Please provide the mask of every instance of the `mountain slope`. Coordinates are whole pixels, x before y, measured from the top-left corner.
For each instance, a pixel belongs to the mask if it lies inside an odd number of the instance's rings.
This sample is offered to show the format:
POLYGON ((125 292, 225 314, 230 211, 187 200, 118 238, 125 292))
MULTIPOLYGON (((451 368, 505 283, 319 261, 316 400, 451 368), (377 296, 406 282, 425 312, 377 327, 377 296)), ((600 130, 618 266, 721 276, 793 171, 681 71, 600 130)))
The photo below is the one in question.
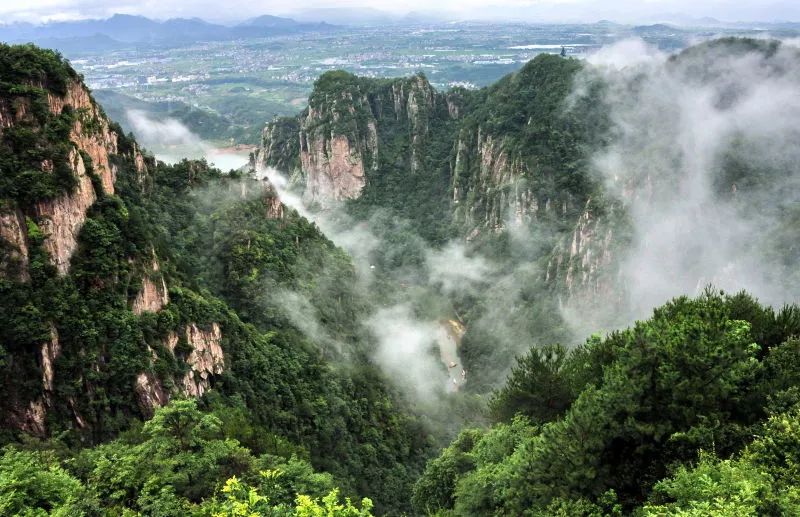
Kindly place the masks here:
MULTIPOLYGON (((255 451, 306 456, 315 468, 330 471, 347 493, 371 494, 388 508, 406 508, 410 486, 429 446, 419 423, 411 416, 400 396, 387 388, 381 373, 364 358, 365 338, 351 326, 360 303, 351 289, 352 265, 315 227, 280 204, 267 186, 253 179, 224 176, 203 162, 183 162, 169 167, 142 153, 105 115, 75 73, 57 54, 30 46, 0 47, 2 184, 0 347, 4 444, 31 434, 41 438, 57 436, 62 443, 75 448, 113 438, 173 399, 202 398, 204 409, 246 408, 246 423, 264 437, 255 451), (325 318, 323 328, 347 348, 333 348, 306 338, 266 295, 269 289, 303 292, 325 318)), ((132 480, 134 495, 122 503, 142 511, 141 487, 132 480)), ((220 476, 252 473, 251 463, 221 470, 220 476)), ((209 497, 225 477, 212 479, 194 498, 209 497)))
MULTIPOLYGON (((684 212, 712 205, 715 221, 734 218, 742 229, 753 222, 781 235, 792 219, 794 195, 783 201, 775 189, 793 189, 794 124, 794 107, 781 111, 767 90, 783 95, 789 84, 796 86, 796 53, 790 45, 742 39, 724 39, 692 47, 666 61, 619 70, 541 54, 517 72, 482 90, 436 92, 422 75, 388 81, 359 78, 340 72, 330 72, 318 79, 306 110, 294 119, 280 119, 266 126, 254 166, 285 171, 307 204, 323 207, 343 202, 347 211, 363 221, 383 210, 409 221, 418 234, 436 246, 454 237, 505 261, 510 255, 509 238, 529 232, 538 249, 524 259, 536 263, 542 279, 569 313, 592 313, 591 300, 602 295, 626 307, 616 312, 636 315, 638 299, 627 300, 624 292, 637 282, 622 270, 632 254, 646 253, 645 246, 657 246, 653 232, 673 230, 658 227, 658 215, 687 202, 684 212), (681 120, 692 120, 702 109, 720 123, 701 136, 681 120), (777 112, 774 127, 746 107, 760 103, 777 112), (756 213, 745 198, 767 207, 774 201, 782 207, 756 213), (679 101, 689 98, 699 106, 695 111, 679 101), (762 85, 760 94, 750 84, 754 75, 762 85), (736 126, 742 117, 752 117, 748 127, 736 126), (771 174, 777 179, 773 185, 761 181, 771 174), (648 213, 647 201, 657 202, 648 213)), ((714 279, 724 283, 724 258, 707 249, 697 268, 683 267, 683 290, 714 279)), ((770 271, 792 260, 779 237, 760 246, 783 248, 761 257, 770 266, 746 266, 770 271)), ((757 293, 775 301, 791 299, 773 279, 748 279, 751 287, 770 285, 757 293)), ((625 323, 609 314, 598 314, 581 331, 625 323)), ((652 306, 679 292, 664 286, 658 297, 635 293, 652 306)), ((660 254, 670 260, 685 260, 681 252, 672 252, 678 243, 669 241, 660 254)), ((710 214, 697 220, 712 234, 715 223, 710 214)), ((747 234, 731 235, 736 247, 746 247, 747 234)), ((667 216, 676 225, 680 209, 667 216)))

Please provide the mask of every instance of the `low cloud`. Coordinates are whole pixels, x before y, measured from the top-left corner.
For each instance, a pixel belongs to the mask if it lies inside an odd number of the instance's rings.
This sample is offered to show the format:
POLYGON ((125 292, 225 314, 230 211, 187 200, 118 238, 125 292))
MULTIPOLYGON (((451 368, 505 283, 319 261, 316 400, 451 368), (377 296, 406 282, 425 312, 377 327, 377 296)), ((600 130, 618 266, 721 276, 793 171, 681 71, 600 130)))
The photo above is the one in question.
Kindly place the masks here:
POLYGON ((632 225, 634 238, 621 263, 621 289, 628 294, 630 313, 620 309, 622 325, 641 317, 674 296, 697 293, 709 284, 730 291, 747 290, 766 302, 778 305, 798 299, 800 283, 780 257, 788 235, 785 223, 800 201, 800 95, 800 53, 784 44, 774 54, 743 50, 747 43, 733 45, 709 44, 702 52, 695 48, 671 61, 641 44, 625 42, 610 47, 593 62, 605 65, 589 68, 585 80, 602 79, 608 86, 605 97, 612 123, 612 143, 593 157, 594 169, 604 178, 609 191, 624 203, 632 225))
POLYGON ((174 118, 156 118, 141 110, 127 110, 126 116, 138 140, 145 146, 151 148, 158 148, 172 146, 178 146, 204 154, 211 148, 206 144, 186 126, 174 118))
POLYGON ((422 321, 414 315, 410 307, 405 304, 391 307, 379 309, 366 320, 366 324, 379 343, 373 356, 376 361, 396 384, 409 390, 415 399, 429 403, 434 402, 445 392, 449 379, 444 366, 440 363, 437 342, 440 332, 440 327, 436 321, 422 321))

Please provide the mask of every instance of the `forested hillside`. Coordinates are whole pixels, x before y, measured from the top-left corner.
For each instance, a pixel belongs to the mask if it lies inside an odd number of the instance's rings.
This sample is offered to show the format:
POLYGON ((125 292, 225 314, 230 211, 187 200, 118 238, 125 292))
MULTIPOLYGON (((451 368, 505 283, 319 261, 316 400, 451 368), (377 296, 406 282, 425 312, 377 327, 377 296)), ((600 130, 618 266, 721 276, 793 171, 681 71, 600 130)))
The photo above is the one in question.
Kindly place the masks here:
POLYGON ((0 447, 0 515, 789 515, 799 512, 797 463, 800 311, 797 306, 797 201, 800 62, 797 51, 776 42, 732 39, 702 44, 655 63, 621 69, 543 54, 488 89, 439 92, 420 74, 401 79, 365 79, 339 71, 321 75, 302 115, 268 123, 250 172, 216 170, 203 161, 158 162, 111 120, 61 55, 31 46, 0 46, 0 447))
POLYGON ((10 444, 3 463, 2 514, 21 512, 29 505, 52 509, 47 490, 34 479, 18 478, 17 470, 51 468, 63 504, 142 511, 168 504, 180 507, 211 499, 228 477, 236 476, 252 484, 274 483, 287 493, 281 500, 271 493, 271 503, 292 503, 296 491, 318 497, 334 488, 375 498, 378 511, 407 509, 410 487, 431 445, 421 425, 365 357, 366 340, 353 325, 361 305, 351 285, 354 272, 349 260, 312 225, 281 205, 266 185, 252 179, 223 174, 198 161, 166 166, 141 153, 134 141, 109 122, 70 67, 57 54, 28 46, 0 47, 2 66, 3 275, 0 281, 3 441, 10 444), (306 294, 324 315, 328 331, 349 348, 331 349, 304 336, 263 300, 267 292, 284 288, 306 294), (260 477, 259 472, 289 465, 295 481, 260 477), (79 450, 121 435, 120 439, 70 459, 79 450), (80 483, 90 496, 78 496, 71 487, 80 483), (156 413, 156 420, 143 428, 138 423, 156 413), (190 399, 158 410, 173 398, 190 399), (49 440, 36 446, 28 437, 49 440), (67 460, 69 472, 55 466, 67 460))

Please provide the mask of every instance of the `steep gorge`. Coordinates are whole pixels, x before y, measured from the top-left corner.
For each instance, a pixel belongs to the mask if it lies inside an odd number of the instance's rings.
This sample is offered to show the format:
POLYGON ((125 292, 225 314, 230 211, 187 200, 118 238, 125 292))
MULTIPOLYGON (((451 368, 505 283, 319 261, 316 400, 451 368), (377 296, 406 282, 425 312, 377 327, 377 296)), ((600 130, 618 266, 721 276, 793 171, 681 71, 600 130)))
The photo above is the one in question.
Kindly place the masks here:
MULTIPOLYGON (((277 459, 301 464, 305 474, 352 495, 371 495, 386 509, 409 509, 410 488, 432 446, 415 415, 366 356, 367 342, 355 326, 364 305, 355 289, 353 263, 308 221, 283 205, 272 187, 243 173, 224 174, 203 161, 186 160, 171 166, 157 161, 106 117, 68 63, 59 54, 28 45, 0 46, 0 391, 0 445, 11 449, 35 439, 57 440, 76 454, 82 449, 106 450, 103 442, 127 440, 143 429, 134 422, 192 409, 203 418, 202 435, 222 433, 222 423, 212 412, 234 419, 220 444, 232 452, 210 460, 215 467, 199 476, 202 484, 179 489, 184 502, 211 499, 230 475, 255 475, 277 459), (279 306, 280 297, 290 291, 309 300, 313 310, 325 315, 324 329, 331 341, 346 343, 347 349, 328 348, 329 342, 307 337, 279 306)), ((122 475, 126 484, 142 481, 123 502, 102 501, 103 508, 129 508, 147 514, 150 483, 122 475)), ((146 455, 145 461, 173 461, 172 455, 146 455)))
POLYGON ((330 72, 318 79, 306 110, 296 118, 283 118, 266 124, 262 144, 252 164, 254 168, 274 167, 291 177, 290 188, 301 194, 307 206, 325 209, 344 202, 349 212, 367 220, 371 212, 385 210, 404 218, 426 239, 437 244, 453 238, 474 244, 494 239, 515 227, 538 233, 541 255, 529 259, 542 262, 542 278, 566 298, 593 297, 601 280, 610 276, 615 237, 578 229, 586 226, 589 217, 595 225, 602 210, 589 208, 591 195, 604 200, 586 169, 587 147, 601 138, 606 122, 592 98, 565 112, 564 105, 581 66, 577 61, 544 54, 494 86, 477 91, 457 89, 444 93, 436 91, 422 74, 403 79, 375 80, 355 77, 344 72, 330 72), (582 234, 581 250, 594 250, 578 261, 564 242, 574 232, 582 234))

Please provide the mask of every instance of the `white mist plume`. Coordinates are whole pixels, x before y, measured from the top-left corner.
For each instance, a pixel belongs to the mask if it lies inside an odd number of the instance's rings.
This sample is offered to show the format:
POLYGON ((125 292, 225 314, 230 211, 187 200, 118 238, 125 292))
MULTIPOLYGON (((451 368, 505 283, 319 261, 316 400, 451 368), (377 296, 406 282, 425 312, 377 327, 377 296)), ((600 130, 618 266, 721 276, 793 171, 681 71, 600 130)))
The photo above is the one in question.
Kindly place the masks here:
POLYGON ((437 344, 441 331, 436 321, 421 321, 415 317, 409 306, 398 305, 393 307, 379 309, 365 323, 378 340, 378 347, 373 357, 377 362, 397 385, 410 389, 418 401, 433 402, 443 393, 449 380, 444 370, 444 366, 440 364, 437 344))
POLYGON ((624 287, 629 293, 634 317, 641 317, 673 296, 695 293, 709 283, 729 291, 746 289, 768 303, 779 304, 797 299, 799 286, 785 282, 775 264, 770 260, 768 248, 776 244, 765 235, 779 227, 779 213, 786 207, 797 206, 800 168, 800 61, 797 51, 783 47, 768 59, 763 53, 736 51, 717 43, 665 62, 665 56, 642 51, 643 45, 624 42, 604 50, 608 57, 593 60, 606 66, 590 68, 588 74, 599 74, 609 86, 604 100, 609 107, 613 130, 613 143, 593 160, 596 168, 606 179, 608 187, 626 203, 633 225, 633 245, 621 266, 624 287), (726 180, 733 157, 740 165, 769 176, 756 185, 745 176, 742 184, 726 180))
MULTIPOLYGON (((406 287, 395 292, 393 304, 378 308, 362 322, 377 340, 373 358, 397 385, 420 402, 436 405, 447 390, 457 389, 464 381, 460 374, 462 365, 447 318, 451 317, 441 305, 428 299, 430 291, 415 286, 436 285, 448 294, 458 294, 473 289, 492 272, 489 263, 479 256, 468 256, 463 245, 452 242, 440 250, 431 249, 420 238, 413 241, 423 251, 423 272, 413 267, 409 270, 382 271, 372 262, 376 251, 388 252, 380 246, 389 246, 386 241, 372 231, 371 221, 355 221, 334 205, 322 211, 311 211, 304 204, 301 196, 293 192, 286 177, 274 168, 259 168, 256 176, 270 181, 282 202, 316 224, 327 237, 351 256, 362 288, 369 289, 375 276, 388 273, 406 287), (457 364, 450 372, 449 364, 457 364)), ((288 302, 284 310, 295 326, 310 338, 322 344, 329 344, 330 339, 317 321, 315 312, 311 304, 295 295, 280 296, 288 302)))
POLYGON ((654 47, 639 39, 627 39, 611 45, 604 46, 593 52, 588 56, 587 61, 595 66, 604 67, 622 68, 644 64, 651 65, 655 63, 664 61, 667 56, 654 47))
POLYGON ((184 146, 204 153, 210 149, 204 142, 187 127, 179 121, 173 118, 155 119, 145 112, 140 110, 127 110, 126 116, 133 129, 134 133, 144 146, 149 147, 174 146, 184 146))
POLYGON ((493 270, 487 260, 478 255, 468 257, 464 244, 452 241, 440 250, 427 250, 426 257, 430 283, 441 286, 443 292, 450 294, 462 292, 486 280, 493 270))

